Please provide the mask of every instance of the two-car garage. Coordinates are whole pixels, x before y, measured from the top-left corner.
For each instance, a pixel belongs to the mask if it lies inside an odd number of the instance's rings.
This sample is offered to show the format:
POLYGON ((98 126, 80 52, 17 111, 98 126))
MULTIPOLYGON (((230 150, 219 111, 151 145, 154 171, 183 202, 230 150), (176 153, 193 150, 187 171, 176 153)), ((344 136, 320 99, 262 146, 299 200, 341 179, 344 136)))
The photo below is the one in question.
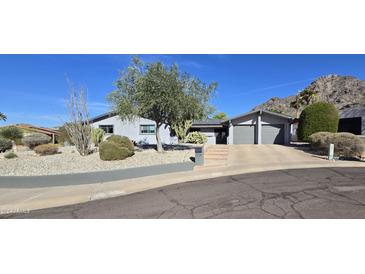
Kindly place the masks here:
POLYGON ((288 144, 290 141, 290 127, 291 117, 276 113, 265 111, 256 111, 241 115, 230 120, 229 131, 229 143, 232 144, 288 144))

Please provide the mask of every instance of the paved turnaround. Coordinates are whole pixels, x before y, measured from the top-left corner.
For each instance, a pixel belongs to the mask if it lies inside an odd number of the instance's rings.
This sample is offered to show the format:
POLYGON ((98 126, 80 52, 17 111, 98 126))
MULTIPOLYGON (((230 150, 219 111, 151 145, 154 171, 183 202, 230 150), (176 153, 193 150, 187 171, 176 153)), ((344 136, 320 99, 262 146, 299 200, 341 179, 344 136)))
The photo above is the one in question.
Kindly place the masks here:
POLYGON ((2 218, 365 218, 365 168, 333 167, 335 168, 326 168, 281 170, 228 176, 168 186, 114 198, 93 201, 81 204, 33 211, 27 214, 15 215, 1 215, 2 218))

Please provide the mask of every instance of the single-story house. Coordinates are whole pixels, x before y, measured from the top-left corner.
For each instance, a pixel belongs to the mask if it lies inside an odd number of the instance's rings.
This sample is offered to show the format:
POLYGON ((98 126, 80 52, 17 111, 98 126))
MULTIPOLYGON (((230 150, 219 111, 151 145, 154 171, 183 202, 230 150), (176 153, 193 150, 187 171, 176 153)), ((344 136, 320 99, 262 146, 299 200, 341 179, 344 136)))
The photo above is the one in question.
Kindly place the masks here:
MULTIPOLYGON (((190 131, 199 131, 208 137, 208 144, 289 144, 291 139, 291 127, 292 117, 277 113, 264 110, 259 110, 246 113, 227 120, 216 120, 210 119, 202 121, 194 121, 190 131)), ((114 134, 123 135, 140 144, 156 144, 155 136, 156 128, 155 122, 151 120, 142 118, 137 118, 132 121, 122 121, 115 113, 111 112, 96 117, 90 120, 91 126, 95 128, 102 128, 108 134, 114 134)), ((160 129, 160 135, 163 144, 177 144, 177 137, 172 135, 169 126, 163 125, 160 129)))
MULTIPOLYGON (((122 121, 118 115, 113 112, 109 112, 98 116, 91 119, 90 122, 91 127, 95 128, 99 128, 103 129, 106 135, 116 134, 126 136, 138 144, 145 145, 152 144, 156 144, 156 123, 151 120, 143 118, 137 118, 132 121, 122 121)), ((176 136, 171 136, 170 126, 165 125, 161 125, 160 130, 161 142, 164 144, 177 144, 178 141, 176 136)))
POLYGON ((355 108, 351 108, 345 109, 340 112, 340 116, 339 123, 338 132, 348 132, 352 133, 356 135, 365 135, 365 107, 359 107, 355 108))

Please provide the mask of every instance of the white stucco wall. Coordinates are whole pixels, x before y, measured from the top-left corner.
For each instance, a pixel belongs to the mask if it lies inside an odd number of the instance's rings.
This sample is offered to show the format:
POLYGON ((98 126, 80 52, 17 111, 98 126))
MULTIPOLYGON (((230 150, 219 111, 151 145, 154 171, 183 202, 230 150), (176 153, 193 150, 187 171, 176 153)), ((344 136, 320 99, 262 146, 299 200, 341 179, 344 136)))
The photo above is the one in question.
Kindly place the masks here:
MULTIPOLYGON (((157 125, 154 121, 147 119, 141 118, 137 118, 132 121, 123 121, 117 116, 113 116, 93 123, 90 125, 94 128, 98 128, 101 125, 114 125, 114 134, 126 136, 132 140, 140 144, 156 144, 156 139, 155 134, 140 134, 140 125, 157 125)), ((170 137, 170 130, 168 126, 166 129, 164 125, 160 127, 160 132, 161 140, 163 144, 177 144, 177 137, 170 137)))

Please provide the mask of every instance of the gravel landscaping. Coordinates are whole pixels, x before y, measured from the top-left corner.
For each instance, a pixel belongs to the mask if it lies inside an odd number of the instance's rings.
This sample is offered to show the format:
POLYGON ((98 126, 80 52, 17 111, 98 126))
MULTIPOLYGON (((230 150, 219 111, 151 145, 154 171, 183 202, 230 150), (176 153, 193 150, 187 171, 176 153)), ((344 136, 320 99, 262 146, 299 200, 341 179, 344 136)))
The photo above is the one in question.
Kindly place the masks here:
POLYGON ((100 160, 98 152, 93 153, 87 156, 80 156, 74 147, 59 147, 59 154, 46 156, 39 156, 33 151, 20 147, 16 153, 19 158, 11 159, 4 159, 4 153, 0 153, 0 176, 25 176, 48 175, 76 173, 111 170, 154 165, 183 162, 191 161, 190 157, 194 156, 194 149, 180 149, 168 150, 162 153, 158 153, 153 149, 138 149, 133 156, 124 160, 116 161, 104 161, 100 160))

